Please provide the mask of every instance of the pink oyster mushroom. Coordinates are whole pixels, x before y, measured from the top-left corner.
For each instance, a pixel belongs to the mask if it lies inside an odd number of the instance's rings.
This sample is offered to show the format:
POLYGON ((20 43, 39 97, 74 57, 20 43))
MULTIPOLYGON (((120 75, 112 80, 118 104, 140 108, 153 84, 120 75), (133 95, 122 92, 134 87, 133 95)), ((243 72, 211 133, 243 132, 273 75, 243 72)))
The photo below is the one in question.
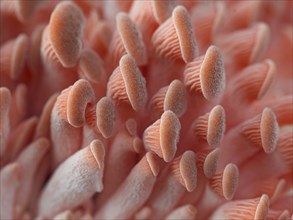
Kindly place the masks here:
POLYGON ((41 220, 60 219, 65 220, 124 219, 145 220, 149 219, 186 220, 198 219, 293 220, 293 50, 293 33, 292 0, 269 1, 123 0, 104 1, 84 0, 60 1, 2 0, 0 4, 0 161, 0 220, 41 220))

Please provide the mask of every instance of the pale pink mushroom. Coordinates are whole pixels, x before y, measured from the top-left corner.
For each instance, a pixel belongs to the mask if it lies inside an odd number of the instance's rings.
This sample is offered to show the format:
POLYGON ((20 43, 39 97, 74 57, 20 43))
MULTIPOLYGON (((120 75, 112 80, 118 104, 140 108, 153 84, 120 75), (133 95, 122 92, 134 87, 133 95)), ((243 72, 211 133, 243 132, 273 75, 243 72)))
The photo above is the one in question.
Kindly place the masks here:
POLYGON ((1 0, 0 8, 0 219, 40 220, 151 219, 208 219, 287 220, 293 217, 292 175, 293 148, 292 29, 292 1, 249 1, 125 0, 91 0, 51 1, 1 0))

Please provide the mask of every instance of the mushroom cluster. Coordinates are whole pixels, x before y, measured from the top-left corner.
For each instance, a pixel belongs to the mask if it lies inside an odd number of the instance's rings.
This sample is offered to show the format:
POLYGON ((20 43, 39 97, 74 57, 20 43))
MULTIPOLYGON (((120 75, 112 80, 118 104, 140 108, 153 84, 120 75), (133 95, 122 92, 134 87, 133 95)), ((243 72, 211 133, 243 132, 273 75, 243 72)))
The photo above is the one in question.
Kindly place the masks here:
POLYGON ((1 0, 0 5, 0 164, 0 219, 7 220, 39 220, 60 219, 64 220, 133 219, 137 220, 158 219, 174 220, 199 219, 293 220, 293 51, 293 40, 292 1, 207 1, 185 0, 77 0, 67 1, 53 0, 1 0))

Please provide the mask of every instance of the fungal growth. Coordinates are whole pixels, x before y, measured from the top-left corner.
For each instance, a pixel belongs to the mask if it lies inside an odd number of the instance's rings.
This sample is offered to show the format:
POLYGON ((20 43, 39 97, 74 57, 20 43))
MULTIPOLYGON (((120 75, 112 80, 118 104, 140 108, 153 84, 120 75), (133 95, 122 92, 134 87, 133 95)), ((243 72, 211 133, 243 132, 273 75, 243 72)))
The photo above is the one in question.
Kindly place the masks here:
POLYGON ((242 220, 288 220, 293 218, 293 129, 292 47, 293 41, 292 0, 272 1, 246 1, 158 0, 60 0, 48 1, 26 0, 0 0, 0 219, 7 220, 101 220, 158 220, 217 220, 221 219, 242 220))
POLYGON ((136 64, 136 63, 133 57, 129 55, 125 55, 120 59, 119 66, 113 72, 108 82, 107 87, 107 96, 111 97, 118 105, 121 102, 129 102, 134 110, 138 111, 142 110, 146 102, 147 98, 146 84, 145 80, 136 64))

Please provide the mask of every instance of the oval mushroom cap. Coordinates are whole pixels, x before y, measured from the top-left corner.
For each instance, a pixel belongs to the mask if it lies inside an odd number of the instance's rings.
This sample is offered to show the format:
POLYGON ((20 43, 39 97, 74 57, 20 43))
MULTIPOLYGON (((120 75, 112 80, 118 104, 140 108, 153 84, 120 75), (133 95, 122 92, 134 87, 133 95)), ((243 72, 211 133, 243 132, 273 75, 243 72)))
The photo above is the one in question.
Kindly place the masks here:
POLYGON ((224 197, 228 200, 231 200, 233 197, 237 188, 239 175, 239 171, 237 166, 233 164, 228 164, 225 168, 223 174, 223 193, 224 197))
POLYGON ((146 49, 144 43, 142 39, 142 35, 128 15, 122 12, 118 14, 116 18, 117 26, 118 31, 124 46, 128 54, 129 53, 133 57, 138 65, 142 65, 146 64, 147 60, 147 54, 146 49))
POLYGON ((26 59, 29 45, 29 41, 28 36, 24 34, 20 34, 17 38, 15 42, 15 45, 13 49, 12 61, 11 65, 10 74, 11 79, 15 80, 16 79, 19 77, 22 72, 26 59))
POLYGON ((266 153, 270 153, 274 151, 276 147, 278 138, 278 125, 275 114, 274 113, 270 108, 265 108, 262 113, 260 126, 261 134, 261 140, 262 146, 264 150, 266 153))
POLYGON ((163 113, 161 117, 160 134, 160 144, 162 149, 163 157, 166 162, 170 162, 174 157, 177 150, 177 143, 179 139, 179 132, 181 128, 180 122, 176 114, 169 110, 163 113))
POLYGON ((17 8, 16 15, 20 21, 25 22, 29 20, 29 19, 33 14, 36 7, 40 2, 41 1, 26 1, 18 0, 17 3, 17 8))
POLYGON ((265 194, 263 195, 262 195, 256 208, 255 214, 254 216, 254 220, 262 219, 266 219, 267 217, 268 211, 269 209, 270 201, 269 197, 265 194))
POLYGON ((50 39, 55 52, 61 64, 65 67, 73 67, 76 63, 80 55, 82 46, 83 25, 85 19, 83 14, 80 8, 72 2, 66 1, 67 2, 62 2, 56 6, 55 10, 52 12, 49 25, 50 31, 50 39))
POLYGON ((207 136, 207 140, 210 146, 215 146, 220 143, 225 131, 225 112, 222 106, 218 105, 212 109, 209 115, 208 124, 207 136))
POLYGON ((185 94, 185 90, 184 86, 181 81, 177 80, 173 80, 169 86, 165 96, 164 105, 164 111, 169 110, 173 111, 176 115, 180 116, 185 112, 187 104, 186 101, 185 94))
POLYGON ((186 189, 190 192, 191 192, 196 188, 197 182, 197 172, 196 161, 194 152, 190 151, 186 151, 182 156, 181 160, 180 161, 180 169, 181 175, 185 184, 186 189))
POLYGON ((260 89, 259 90, 258 95, 258 99, 261 99, 265 94, 270 87, 270 86, 272 83, 274 76, 274 75, 276 71, 276 66, 274 62, 272 60, 268 59, 264 62, 267 68, 267 73, 265 78, 260 89))
POLYGON ((222 56, 219 50, 216 46, 210 46, 206 52, 203 63, 202 63, 200 71, 200 80, 203 94, 206 99, 209 99, 214 97, 220 93, 221 92, 222 92, 225 86, 225 77, 224 64, 222 58, 222 56))
POLYGON ((74 83, 69 92, 67 102, 67 115, 68 121, 72 126, 76 127, 80 127, 84 125, 85 121, 85 111, 87 107, 88 104, 93 104, 95 97, 94 91, 93 90, 90 84, 87 80, 81 79, 74 83))
POLYGON ((104 97, 100 99, 96 106, 96 124, 100 132, 102 133, 103 137, 108 138, 111 136, 113 131, 115 118, 115 106, 113 102, 110 98, 106 97, 104 97))
POLYGON ((175 28, 179 39, 181 52, 182 54, 183 59, 187 64, 187 62, 191 62, 197 55, 198 54, 198 50, 194 35, 192 30, 191 19, 188 12, 185 7, 181 6, 177 6, 173 11, 172 16, 174 23, 175 28))
POLYGON ((103 65, 103 62, 99 55, 94 51, 91 49, 87 49, 83 51, 80 58, 78 66, 79 66, 79 71, 85 75, 89 80, 95 83, 96 83, 100 82, 102 78, 105 73, 103 65))
POLYGON ((217 167, 217 163, 219 159, 220 153, 220 151, 218 147, 208 154, 204 162, 204 166, 203 168, 205 176, 209 178, 213 178, 211 177, 216 173, 217 167))
POLYGON ((253 28, 257 29, 257 33, 253 50, 252 49, 251 55, 249 60, 251 63, 255 61, 264 51, 268 45, 269 40, 270 36, 270 30, 269 26, 265 23, 263 22, 259 22, 253 28))
POLYGON ((124 82, 125 83, 126 91, 127 94, 130 102, 132 106, 135 111, 139 111, 143 109, 146 103, 147 99, 147 95, 146 84, 145 80, 136 64, 135 60, 134 59, 131 55, 124 55, 120 60, 120 64, 119 64, 124 82))
POLYGON ((152 3, 153 13, 154 16, 156 21, 160 24, 162 23, 169 18, 172 12, 173 7, 175 6, 175 2, 173 1, 162 1, 152 0, 151 3, 152 3))

